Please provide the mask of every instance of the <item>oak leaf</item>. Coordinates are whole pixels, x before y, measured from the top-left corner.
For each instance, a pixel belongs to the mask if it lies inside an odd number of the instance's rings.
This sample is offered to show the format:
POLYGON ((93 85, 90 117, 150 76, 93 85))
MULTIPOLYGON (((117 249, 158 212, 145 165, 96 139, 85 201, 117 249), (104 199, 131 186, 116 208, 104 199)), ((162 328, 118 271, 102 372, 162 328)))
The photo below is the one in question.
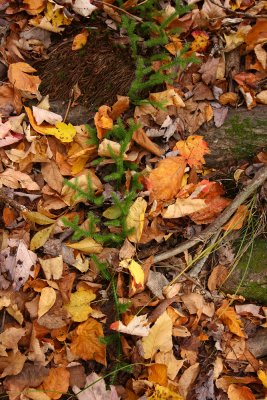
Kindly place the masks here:
POLYGON ((92 318, 88 318, 88 320, 77 327, 73 333, 70 349, 73 354, 85 360, 94 360, 106 366, 106 346, 100 342, 101 337, 104 338, 102 326, 99 322, 92 318))
POLYGON ((186 164, 185 160, 181 157, 169 157, 160 161, 157 166, 149 175, 146 181, 147 187, 150 191, 150 195, 151 201, 157 200, 160 201, 160 200, 164 201, 172 199, 177 193, 181 187, 182 181, 184 174, 186 164))
POLYGON ((204 164, 205 164, 204 155, 210 153, 210 151, 208 147, 208 144, 204 141, 202 136, 195 135, 191 135, 185 140, 181 140, 177 142, 174 148, 174 150, 178 150, 180 154, 186 161, 191 168, 193 166, 200 167, 204 164))
POLYGON ((15 88, 23 91, 27 91, 33 94, 35 94, 38 92, 38 88, 41 81, 39 77, 38 76, 28 75, 31 73, 36 72, 36 71, 33 67, 28 64, 24 62, 17 62, 19 63, 14 63, 9 65, 8 74, 8 78, 11 83, 15 88))

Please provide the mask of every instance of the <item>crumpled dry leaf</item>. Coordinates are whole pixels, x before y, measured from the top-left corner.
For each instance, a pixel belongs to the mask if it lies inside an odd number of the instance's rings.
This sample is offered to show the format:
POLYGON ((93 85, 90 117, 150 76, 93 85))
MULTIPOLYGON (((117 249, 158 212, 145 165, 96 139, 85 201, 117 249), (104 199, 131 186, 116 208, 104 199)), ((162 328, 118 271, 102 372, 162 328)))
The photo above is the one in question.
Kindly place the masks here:
POLYGON ((174 89, 169 89, 162 92, 154 93, 150 93, 149 95, 149 99, 155 102, 162 103, 164 107, 170 106, 173 105, 177 107, 185 107, 185 105, 182 99, 177 93, 174 89))
POLYGON ((245 387, 247 386, 242 386, 234 384, 231 384, 228 389, 227 393, 228 397, 229 400, 256 400, 256 398, 250 389, 251 388, 245 387))
POLYGON ((101 157, 106 157, 111 158, 114 156, 112 155, 118 156, 120 155, 121 147, 121 145, 117 142, 104 138, 102 142, 99 144, 98 151, 98 155, 101 157))
POLYGON ((77 395, 78 400, 119 400, 119 398, 115 388, 112 384, 109 390, 106 389, 106 385, 104 380, 102 377, 93 372, 86 377, 86 381, 84 389, 74 386, 72 388, 73 392, 77 395))
POLYGON ((93 11, 97 9, 97 7, 92 4, 90 0, 68 0, 64 2, 67 3, 71 4, 73 11, 80 15, 81 15, 85 17, 89 17, 93 11))
POLYGON ((139 316, 135 315, 130 321, 127 325, 128 326, 124 325, 122 321, 117 321, 113 322, 110 326, 110 329, 115 330, 119 332, 128 334, 133 335, 141 336, 143 337, 148 336, 150 330, 147 318, 147 314, 143 315, 139 316))
POLYGON ((75 51, 82 49, 85 45, 86 45, 89 34, 88 30, 86 28, 82 30, 82 32, 76 35, 73 40, 72 46, 72 50, 75 51))
POLYGON ((1 356, 5 356, 7 357, 8 355, 6 351, 8 349, 12 349, 14 353, 18 352, 18 343, 20 339, 24 336, 26 332, 26 328, 22 328, 10 327, 11 328, 6 328, 0 335, 0 354, 1 356))
POLYGON ((168 352, 158 352, 155 356, 155 361, 156 363, 165 364, 167 367, 167 372, 168 378, 173 381, 176 377, 179 371, 182 367, 185 361, 186 360, 177 360, 174 355, 172 350, 168 352))
POLYGON ((49 311, 54 304, 56 300, 56 294, 55 290, 51 287, 46 287, 41 290, 41 295, 39 300, 38 311, 38 318, 42 317, 45 314, 49 311))
POLYGON ((167 352, 171 351, 172 347, 172 322, 166 311, 157 319, 157 320, 153 326, 150 330, 149 335, 142 339, 142 345, 144 353, 144 359, 153 359, 158 350, 162 352, 167 352))
POLYGON ((182 181, 184 174, 186 163, 182 157, 169 157, 160 161, 155 169, 151 172, 146 180, 146 184, 149 191, 150 189, 150 195, 151 201, 158 200, 166 201, 174 198, 178 191, 181 187, 182 181))
POLYGON ((107 132, 113 128, 113 121, 111 117, 110 116, 111 108, 105 105, 104 105, 99 108, 99 109, 97 113, 95 114, 94 119, 95 124, 97 132, 97 137, 101 140, 102 140, 107 132))
POLYGON ((55 113, 38 107, 33 106, 32 108, 32 112, 34 117, 37 124, 37 125, 41 125, 44 121, 52 125, 55 125, 56 122, 62 122, 63 119, 61 115, 55 113))
POLYGON ((130 232, 127 237, 130 242, 137 243, 139 242, 142 235, 142 233, 144 225, 144 219, 145 213, 147 206, 147 201, 140 197, 139 196, 131 206, 128 213, 126 220, 126 224, 128 229, 133 229, 133 232, 130 232))
POLYGON ((164 153, 164 150, 162 149, 156 144, 151 141, 145 132, 142 128, 138 128, 133 134, 133 140, 142 147, 159 157, 164 153))
POLYGON ((14 63, 9 65, 8 74, 8 78, 11 83, 15 88, 23 91, 27 91, 33 94, 39 93, 38 92, 38 88, 41 82, 40 78, 37 76, 29 75, 29 73, 37 72, 36 71, 33 67, 28 64, 24 62, 17 62, 19 63, 14 63))
POLYGON ((10 352, 7 357, 1 357, 0 359, 1 371, 2 371, 1 378, 3 378, 7 376, 17 375, 22 371, 24 364, 27 359, 27 357, 19 352, 19 351, 15 352, 10 352))
POLYGON ((38 184, 32 180, 32 179, 28 174, 18 171, 14 170, 10 168, 6 168, 5 171, 0 174, 0 184, 1 184, 10 188, 15 189, 22 188, 31 191, 41 190, 38 184))
POLYGON ((72 337, 72 342, 70 348, 71 352, 75 355, 79 357, 84 360, 94 360, 106 366, 106 345, 102 344, 99 339, 104 336, 102 326, 99 322, 92 318, 88 318, 88 320, 77 327, 74 331, 72 337))
POLYGON ((71 315, 73 321, 77 322, 81 322, 86 321, 89 315, 93 310, 89 304, 90 302, 96 298, 96 296, 92 291, 91 289, 86 290, 82 288, 79 288, 76 292, 72 293, 70 297, 70 302, 64 306, 71 315))

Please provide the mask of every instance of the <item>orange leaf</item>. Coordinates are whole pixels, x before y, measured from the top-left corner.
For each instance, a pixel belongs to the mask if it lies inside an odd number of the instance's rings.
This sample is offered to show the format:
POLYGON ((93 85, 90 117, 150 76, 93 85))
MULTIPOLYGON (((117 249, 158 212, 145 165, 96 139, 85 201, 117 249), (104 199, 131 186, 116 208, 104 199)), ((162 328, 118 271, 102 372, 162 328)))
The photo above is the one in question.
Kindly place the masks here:
POLYGON ((181 140, 177 142, 174 148, 174 150, 178 150, 180 154, 186 161, 189 165, 191 168, 192 166, 201 167, 203 163, 205 165, 205 161, 203 157, 204 155, 210 153, 210 151, 208 147, 208 144, 204 141, 202 136, 195 135, 191 135, 193 136, 189 136, 186 140, 181 140))
POLYGON ((223 229, 226 231, 232 230, 236 230, 241 229, 249 213, 246 205, 241 205, 239 207, 234 215, 226 225, 224 225, 223 229))
POLYGON ((183 177, 186 165, 185 160, 181 157, 169 157, 164 159, 159 162, 157 167, 152 171, 146 181, 148 189, 150 190, 150 194, 151 200, 169 200, 173 198, 181 187, 183 177))
POLYGON ((230 331, 240 337, 245 337, 243 330, 242 331, 243 325, 241 320, 240 320, 233 307, 230 307, 228 301, 224 301, 222 305, 216 312, 216 314, 221 321, 227 326, 230 331))
POLYGON ((228 389, 228 392, 227 392, 229 400, 257 400, 252 392, 248 387, 235 385, 236 384, 231 384, 228 389))
POLYGON ((149 381, 166 387, 168 385, 167 370, 167 365, 163 364, 152 364, 148 366, 148 379, 149 381))
POLYGON ((35 94, 38 92, 38 87, 41 82, 40 77, 36 76, 29 75, 29 73, 36 72, 36 71, 33 67, 28 64, 24 62, 17 62, 19 63, 14 63, 9 65, 8 73, 8 77, 10 81, 14 86, 17 89, 35 94))
POLYGON ((70 373, 67 368, 61 367, 59 368, 50 368, 49 373, 49 374, 44 380, 41 387, 47 394, 51 399, 58 399, 64 394, 68 391, 70 375, 70 373))
POLYGON ((92 318, 89 318, 87 321, 81 324, 76 328, 72 337, 72 341, 70 349, 73 354, 85 360, 94 360, 106 366, 106 346, 100 342, 99 338, 104 337, 103 332, 102 326, 99 322, 92 318))
POLYGON ((81 33, 76 35, 74 38, 72 45, 72 50, 76 51, 81 49, 86 45, 89 34, 88 30, 87 29, 83 29, 81 33))
POLYGON ((193 32, 192 33, 192 37, 193 36, 195 40, 193 41, 191 45, 191 49, 195 52, 203 52, 206 50, 210 43, 209 42, 209 35, 204 31, 195 31, 193 32))
POLYGON ((100 107, 98 111, 95 115, 94 120, 97 132, 97 137, 101 140, 102 140, 106 133, 113 128, 113 121, 109 114, 111 111, 110 107, 104 105, 100 107))
POLYGON ((3 219, 5 226, 9 226, 10 225, 15 221, 16 217, 16 212, 12 209, 8 207, 5 207, 3 211, 3 219))
POLYGON ((214 220, 221 212, 221 211, 229 205, 231 201, 220 196, 217 196, 213 198, 209 198, 205 199, 207 206, 207 207, 190 215, 190 219, 195 223, 200 225, 203 224, 208 224, 214 221, 214 220))

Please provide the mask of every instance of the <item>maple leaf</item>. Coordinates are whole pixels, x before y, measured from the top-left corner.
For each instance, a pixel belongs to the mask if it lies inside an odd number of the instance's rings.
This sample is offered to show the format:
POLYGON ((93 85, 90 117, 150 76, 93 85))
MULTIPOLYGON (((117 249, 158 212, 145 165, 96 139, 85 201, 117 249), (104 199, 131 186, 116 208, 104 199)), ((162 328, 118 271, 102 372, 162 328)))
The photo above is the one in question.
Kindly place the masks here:
POLYGON ((216 314, 221 321, 228 327, 230 331, 240 337, 245 337, 245 335, 242 329, 243 327, 242 321, 240 320, 233 307, 230 307, 228 301, 224 300, 220 308, 216 311, 216 314))
POLYGON ((149 191, 150 189, 150 195, 151 201, 158 200, 169 200, 173 198, 181 187, 182 181, 184 174, 186 164, 185 160, 181 157, 169 157, 160 161, 155 169, 151 172, 146 180, 146 184, 149 191))
POLYGON ((191 33, 195 40, 192 42, 191 47, 192 51, 197 52, 204 52, 210 44, 209 37, 208 33, 204 31, 200 31, 196 30, 198 31, 194 31, 191 33))
POLYGON ((27 91, 33 94, 35 94, 38 92, 38 88, 41 82, 40 78, 37 76, 29 75, 29 73, 37 72, 36 71, 36 70, 28 64, 23 62, 20 62, 16 63, 10 64, 8 71, 8 75, 9 81, 13 84, 15 88, 23 91, 27 91))
POLYGON ((170 389, 166 387, 161 386, 157 384, 155 387, 154 393, 151 396, 147 397, 147 400, 171 400, 169 399, 176 400, 185 400, 184 397, 180 396, 175 390, 175 392, 170 389))
POLYGON ((70 301, 65 307, 67 310, 71 315, 73 321, 78 322, 82 322, 88 319, 88 315, 94 310, 90 307, 89 303, 96 298, 96 295, 90 289, 86 290, 82 289, 84 288, 79 288, 76 292, 71 294, 70 301))
POLYGON ((40 388, 44 390, 44 392, 48 395, 50 399, 56 400, 58 399, 64 394, 68 391, 70 375, 70 373, 68 369, 64 367, 61 367, 57 368, 50 368, 48 376, 46 377, 45 378, 40 388))
POLYGON ((178 150, 180 154, 186 161, 190 167, 194 166, 196 167, 200 167, 205 164, 204 155, 210 153, 208 146, 208 144, 204 141, 202 136, 195 135, 191 135, 185 140, 181 140, 175 144, 174 150, 178 150))
POLYGON ((99 322, 92 318, 88 318, 88 320, 77 327, 73 333, 71 346, 70 347, 71 352, 75 355, 78 356, 84 360, 94 360, 106 366, 106 346, 100 342, 99 338, 104 337, 103 332, 102 326, 99 322))

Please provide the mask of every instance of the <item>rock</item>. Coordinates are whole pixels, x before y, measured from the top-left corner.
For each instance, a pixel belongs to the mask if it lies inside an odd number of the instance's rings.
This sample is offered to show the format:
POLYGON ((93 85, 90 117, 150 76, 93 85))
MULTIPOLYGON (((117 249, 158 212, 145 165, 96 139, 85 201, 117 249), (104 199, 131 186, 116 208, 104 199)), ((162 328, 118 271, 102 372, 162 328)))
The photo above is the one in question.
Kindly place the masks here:
POLYGON ((263 238, 256 238, 253 244, 253 248, 248 250, 242 257, 229 277, 223 285, 223 290, 229 293, 236 293, 244 296, 249 301, 254 301, 267 306, 267 256, 266 258, 267 250, 267 241, 263 238), (241 281, 245 274, 243 282, 241 281), (239 288, 240 282, 242 282, 240 287, 239 288))

